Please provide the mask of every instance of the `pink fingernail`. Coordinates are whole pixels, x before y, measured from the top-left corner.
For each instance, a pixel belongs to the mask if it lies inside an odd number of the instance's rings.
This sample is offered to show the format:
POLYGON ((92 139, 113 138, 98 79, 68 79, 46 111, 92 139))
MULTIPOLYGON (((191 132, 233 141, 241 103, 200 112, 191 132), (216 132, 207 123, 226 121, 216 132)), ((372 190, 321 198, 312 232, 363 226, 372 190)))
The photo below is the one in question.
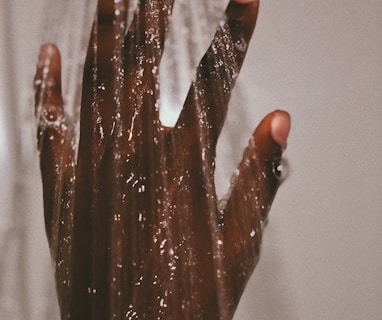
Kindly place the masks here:
POLYGON ((284 147, 286 144, 290 128, 290 117, 288 113, 284 111, 276 111, 276 112, 272 120, 271 127, 271 135, 273 139, 276 143, 282 147, 284 147))

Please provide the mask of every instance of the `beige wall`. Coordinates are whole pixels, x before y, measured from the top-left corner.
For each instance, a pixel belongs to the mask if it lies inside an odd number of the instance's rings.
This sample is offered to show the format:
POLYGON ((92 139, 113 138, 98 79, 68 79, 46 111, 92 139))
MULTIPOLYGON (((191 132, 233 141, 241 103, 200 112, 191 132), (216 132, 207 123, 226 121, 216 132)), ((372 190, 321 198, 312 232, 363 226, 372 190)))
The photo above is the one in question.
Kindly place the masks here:
POLYGON ((364 0, 284 1, 264 0, 261 7, 260 20, 256 30, 253 53, 247 62, 252 70, 242 75, 246 83, 253 83, 254 98, 253 115, 258 120, 258 107, 264 113, 273 108, 287 108, 293 116, 293 126, 286 155, 290 165, 290 175, 276 198, 264 242, 261 261, 243 300, 239 319, 256 319, 253 315, 247 316, 245 310, 255 309, 259 319, 317 320, 322 319, 380 319, 382 314, 382 175, 380 167, 382 163, 382 44, 382 1, 364 0))
MULTIPOLYGON (((289 164, 289 175, 276 198, 263 241, 262 257, 242 300, 235 319, 296 320, 342 319, 353 320, 380 320, 382 312, 382 180, 381 166, 382 162, 382 44, 382 0, 326 0, 320 1, 262 0, 256 32, 238 86, 239 93, 232 102, 227 125, 220 144, 217 174, 220 194, 226 189, 230 175, 253 128, 266 113, 276 108, 285 108, 292 114, 293 126, 285 155, 289 164)), ((34 150, 34 136, 30 90, 39 42, 38 30, 41 13, 41 1, 3 1, 0 11, 0 78, 0 173, 3 180, 0 195, 0 319, 54 319, 55 302, 52 285, 46 285, 52 278, 43 226, 37 154, 34 150)))

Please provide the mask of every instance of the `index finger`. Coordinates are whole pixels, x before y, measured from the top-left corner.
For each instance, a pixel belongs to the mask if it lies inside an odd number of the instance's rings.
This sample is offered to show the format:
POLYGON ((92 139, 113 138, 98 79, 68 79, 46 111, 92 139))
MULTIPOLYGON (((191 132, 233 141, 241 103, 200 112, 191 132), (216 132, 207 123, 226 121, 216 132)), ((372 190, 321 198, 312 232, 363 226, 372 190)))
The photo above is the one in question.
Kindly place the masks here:
POLYGON ((249 42, 255 27, 258 12, 259 0, 254 0, 245 2, 237 0, 230 2, 226 10, 226 18, 223 24, 219 27, 209 48, 199 64, 197 71, 196 78, 192 84, 176 127, 184 128, 188 131, 193 132, 197 128, 201 126, 205 127, 208 133, 212 146, 215 146, 226 116, 227 109, 232 90, 234 86, 236 78, 241 68, 247 51, 249 42), (203 119, 200 119, 200 115, 203 115, 203 119))

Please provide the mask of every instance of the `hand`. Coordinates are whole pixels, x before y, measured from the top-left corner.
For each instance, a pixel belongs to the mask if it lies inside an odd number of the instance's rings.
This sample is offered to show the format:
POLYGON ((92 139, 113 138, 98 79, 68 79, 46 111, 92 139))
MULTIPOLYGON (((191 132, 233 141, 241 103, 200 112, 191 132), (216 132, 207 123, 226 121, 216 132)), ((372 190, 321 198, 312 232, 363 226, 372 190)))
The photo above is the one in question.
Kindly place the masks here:
POLYGON ((45 225, 51 253, 56 265, 56 281, 62 319, 228 319, 232 317, 246 283, 258 260, 264 222, 279 184, 278 166, 290 126, 289 115, 283 111, 276 111, 268 115, 256 129, 244 154, 228 199, 223 207, 218 206, 214 183, 215 148, 225 117, 232 88, 243 61, 257 19, 258 1, 231 1, 227 7, 225 24, 218 28, 212 43, 199 65, 179 119, 172 129, 161 125, 158 112, 159 92, 158 72, 167 27, 173 4, 173 0, 141 1, 129 30, 125 27, 127 1, 99 0, 84 69, 80 127, 80 140, 77 153, 74 128, 65 114, 61 92, 61 67, 59 50, 49 43, 41 48, 35 80, 36 94, 36 115, 38 119, 38 139, 43 185, 45 225))

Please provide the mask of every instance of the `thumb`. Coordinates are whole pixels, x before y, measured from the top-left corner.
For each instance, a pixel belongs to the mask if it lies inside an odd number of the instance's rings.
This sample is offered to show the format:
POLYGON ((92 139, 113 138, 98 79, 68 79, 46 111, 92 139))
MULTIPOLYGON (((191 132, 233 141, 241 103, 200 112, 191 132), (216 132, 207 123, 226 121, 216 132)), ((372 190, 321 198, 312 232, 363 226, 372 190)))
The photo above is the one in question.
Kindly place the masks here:
POLYGON ((232 187, 230 196, 227 202, 223 217, 223 231, 226 269, 236 289, 234 300, 238 300, 245 285, 259 258, 260 247, 264 222, 279 185, 279 174, 277 170, 290 128, 290 115, 284 111, 276 110, 265 117, 256 129, 253 136, 244 152, 242 160, 238 167, 238 175, 232 187))

